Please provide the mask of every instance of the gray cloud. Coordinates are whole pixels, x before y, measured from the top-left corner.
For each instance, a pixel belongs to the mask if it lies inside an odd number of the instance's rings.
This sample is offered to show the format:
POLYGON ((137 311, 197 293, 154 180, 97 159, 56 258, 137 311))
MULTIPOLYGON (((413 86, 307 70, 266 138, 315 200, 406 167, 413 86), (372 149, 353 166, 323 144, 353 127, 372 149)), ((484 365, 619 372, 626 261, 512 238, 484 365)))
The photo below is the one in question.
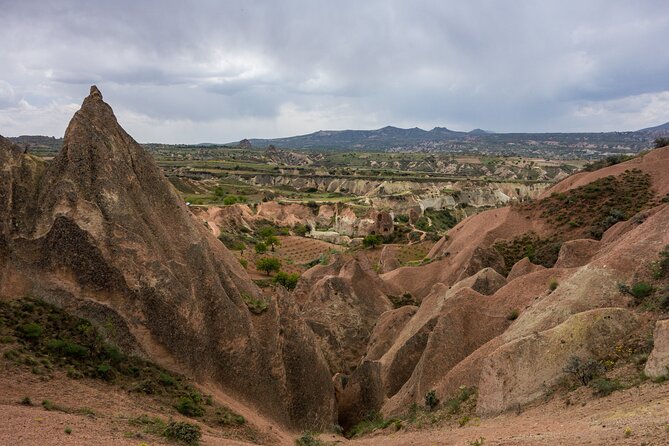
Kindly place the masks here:
POLYGON ((104 1, 64 0, 19 2, 0 0, 2 15, 0 30, 0 134, 34 133, 62 135, 73 105, 79 103, 91 83, 97 83, 123 123, 138 140, 185 142, 236 140, 246 136, 269 137, 311 132, 323 128, 364 128, 394 125, 431 127, 439 125, 464 130, 479 127, 501 131, 625 130, 669 121, 669 55, 663 46, 669 26, 669 4, 665 1, 470 1, 280 1, 243 0, 233 1, 104 1))

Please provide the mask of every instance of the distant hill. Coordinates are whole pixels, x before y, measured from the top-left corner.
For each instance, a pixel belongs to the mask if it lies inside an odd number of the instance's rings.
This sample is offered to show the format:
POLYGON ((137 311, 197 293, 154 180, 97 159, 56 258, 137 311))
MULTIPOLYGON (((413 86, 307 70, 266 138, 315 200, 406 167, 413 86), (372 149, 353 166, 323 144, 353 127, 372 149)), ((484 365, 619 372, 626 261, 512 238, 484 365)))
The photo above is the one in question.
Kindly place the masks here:
MULTIPOLYGON (((472 153, 489 154, 511 154, 525 156, 567 158, 597 158, 608 155, 636 153, 651 147, 655 138, 669 135, 669 123, 634 131, 589 133, 496 133, 477 128, 469 132, 454 131, 445 127, 436 127, 428 131, 417 127, 406 129, 390 126, 374 130, 322 130, 304 135, 271 139, 244 139, 246 149, 249 143, 253 148, 264 149, 270 145, 286 149, 369 151, 397 151, 472 153)), ((22 148, 27 148, 31 153, 43 155, 55 155, 62 145, 62 138, 25 135, 7 138, 22 148)), ((143 144, 149 150, 154 150, 156 146, 178 150, 185 148, 215 148, 224 145, 213 143, 202 143, 193 145, 143 144)), ((239 146, 237 141, 224 144, 228 146, 239 146)))
POLYGON ((390 151, 464 152, 500 154, 514 154, 535 156, 592 157, 615 153, 635 153, 650 147, 654 138, 663 134, 669 134, 669 123, 659 126, 637 131, 589 133, 496 133, 478 129, 467 132, 454 131, 444 127, 436 127, 428 131, 416 127, 408 129, 389 126, 374 130, 344 130, 340 131, 322 130, 309 134, 290 137, 270 139, 248 139, 254 148, 263 148, 272 145, 280 148, 303 149, 390 151))
POLYGON ((62 148, 63 138, 58 138, 46 136, 32 135, 20 135, 22 136, 6 138, 24 150, 27 148, 30 153, 45 155, 56 153, 62 148))
POLYGON ((642 129, 637 132, 645 133, 651 135, 653 137, 664 136, 669 135, 669 122, 656 126, 642 129))

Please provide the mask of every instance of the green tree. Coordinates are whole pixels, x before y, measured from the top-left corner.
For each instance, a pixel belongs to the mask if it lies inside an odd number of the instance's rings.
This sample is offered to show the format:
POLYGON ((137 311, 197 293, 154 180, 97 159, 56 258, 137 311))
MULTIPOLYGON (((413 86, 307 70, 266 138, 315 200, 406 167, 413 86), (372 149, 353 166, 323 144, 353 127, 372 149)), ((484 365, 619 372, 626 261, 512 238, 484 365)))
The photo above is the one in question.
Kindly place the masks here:
POLYGON ((227 206, 230 205, 237 203, 237 197, 230 195, 231 196, 226 196, 223 201, 223 204, 227 206))
POLYGON ((275 250, 275 246, 277 246, 281 244, 279 239, 276 236, 272 235, 265 238, 264 243, 271 246, 271 251, 274 252, 275 250))
POLYGON ((383 240, 380 236, 376 235, 369 235, 363 238, 363 246, 367 248, 372 248, 381 244, 383 240))
POLYGON ((274 229, 270 226, 265 226, 259 230, 258 235, 263 238, 267 238, 275 235, 275 233, 274 229))
POLYGON ((272 257, 264 257, 256 260, 256 268, 261 271, 265 271, 268 276, 273 272, 278 272, 281 267, 281 262, 278 258, 272 257))
POLYGON ((256 243, 255 248, 256 253, 261 254, 267 252, 267 245, 263 242, 258 242, 260 243, 256 243))

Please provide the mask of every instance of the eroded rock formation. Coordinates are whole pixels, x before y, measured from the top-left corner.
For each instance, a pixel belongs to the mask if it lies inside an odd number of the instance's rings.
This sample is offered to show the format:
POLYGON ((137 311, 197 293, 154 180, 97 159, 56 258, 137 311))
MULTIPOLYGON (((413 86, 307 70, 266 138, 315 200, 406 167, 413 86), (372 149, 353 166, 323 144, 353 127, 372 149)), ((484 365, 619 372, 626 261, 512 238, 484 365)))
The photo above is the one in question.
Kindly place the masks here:
POLYGON ((62 151, 47 166, 0 139, 0 157, 3 173, 0 183, 0 265, 2 269, 2 295, 6 298, 31 292, 92 320, 102 327, 111 322, 112 328, 105 331, 125 348, 175 366, 197 377, 218 383, 224 390, 281 423, 293 427, 326 428, 334 422, 336 411, 330 372, 310 329, 304 324, 289 299, 273 299, 264 315, 251 315, 244 300, 264 298, 236 260, 205 227, 196 221, 151 158, 123 129, 95 86, 67 128, 62 151))

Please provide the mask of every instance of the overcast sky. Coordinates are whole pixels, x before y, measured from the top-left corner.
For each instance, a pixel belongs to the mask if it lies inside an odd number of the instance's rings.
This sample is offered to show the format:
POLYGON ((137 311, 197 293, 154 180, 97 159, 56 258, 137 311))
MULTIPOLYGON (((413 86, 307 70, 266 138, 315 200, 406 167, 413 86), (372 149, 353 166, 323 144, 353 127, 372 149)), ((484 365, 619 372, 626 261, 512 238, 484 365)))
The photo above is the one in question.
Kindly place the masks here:
POLYGON ((390 125, 430 129, 436 125, 466 131, 477 127, 500 132, 583 131, 632 130, 669 122, 669 0, 646 1, 582 0, 475 1, 309 0, 254 1, 34 0, 0 0, 0 135, 41 134, 60 136, 92 84, 97 84, 124 127, 140 142, 230 142, 246 137, 277 137, 308 133, 322 129, 371 129, 390 125))

